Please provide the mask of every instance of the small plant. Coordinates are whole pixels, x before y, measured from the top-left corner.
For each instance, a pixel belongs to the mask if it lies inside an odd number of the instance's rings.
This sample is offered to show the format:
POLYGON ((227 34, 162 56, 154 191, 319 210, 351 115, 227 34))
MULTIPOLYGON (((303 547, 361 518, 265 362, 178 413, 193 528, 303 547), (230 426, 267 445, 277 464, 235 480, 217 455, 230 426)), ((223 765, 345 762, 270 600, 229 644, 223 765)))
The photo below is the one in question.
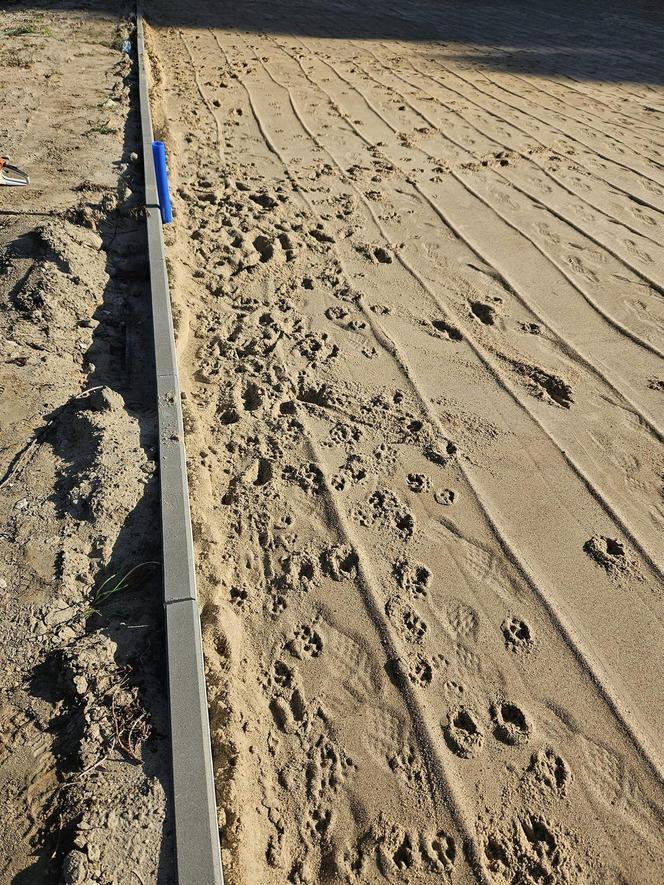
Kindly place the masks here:
POLYGON ((146 561, 135 566, 119 578, 117 574, 110 575, 100 586, 94 594, 91 600, 90 605, 83 613, 83 617, 88 617, 92 614, 100 614, 99 608, 117 595, 136 588, 140 581, 140 575, 135 574, 141 569, 148 566, 158 566, 160 563, 152 561, 146 561))
POLYGON ((11 37, 38 35, 49 37, 54 36, 48 27, 40 27, 38 28, 31 24, 27 24, 4 30, 4 36, 11 37))
POLYGON ((25 25, 7 29, 4 32, 5 36, 11 37, 31 35, 36 33, 37 31, 35 27, 31 25, 25 25))
POLYGON ((105 122, 96 122, 89 120, 87 124, 91 127, 83 134, 88 135, 93 133, 105 135, 116 133, 116 128, 110 125, 110 119, 105 122))

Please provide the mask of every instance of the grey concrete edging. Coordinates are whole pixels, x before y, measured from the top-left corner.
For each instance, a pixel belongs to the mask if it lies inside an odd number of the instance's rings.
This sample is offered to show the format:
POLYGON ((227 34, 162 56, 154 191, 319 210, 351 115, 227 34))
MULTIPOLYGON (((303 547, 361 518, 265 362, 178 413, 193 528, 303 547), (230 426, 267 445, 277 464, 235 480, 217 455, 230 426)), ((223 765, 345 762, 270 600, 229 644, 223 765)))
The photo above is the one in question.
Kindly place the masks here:
POLYGON ((137 45, 139 92, 145 184, 145 193, 158 405, 160 485, 163 555, 163 579, 166 631, 172 763, 176 866, 179 885, 223 885, 200 625, 198 610, 185 448, 174 334, 162 227, 152 149, 153 136, 145 62, 145 48, 142 9, 137 7, 137 45))

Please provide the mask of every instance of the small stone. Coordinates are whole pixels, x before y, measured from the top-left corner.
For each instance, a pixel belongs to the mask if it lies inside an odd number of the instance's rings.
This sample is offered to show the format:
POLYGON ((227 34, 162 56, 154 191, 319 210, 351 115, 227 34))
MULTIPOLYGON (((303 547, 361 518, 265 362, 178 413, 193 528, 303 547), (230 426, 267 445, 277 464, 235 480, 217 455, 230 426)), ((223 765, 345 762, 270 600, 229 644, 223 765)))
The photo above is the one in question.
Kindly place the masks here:
POLYGON ((69 626, 64 626, 58 633, 58 639, 61 643, 65 644, 70 642, 76 638, 76 632, 69 626))
POLYGON ((69 620, 75 615, 76 611, 74 607, 67 606, 63 608, 52 609, 45 614, 44 619, 45 624, 52 627, 62 624, 69 620))
POLYGON ((88 683, 86 678, 82 675, 77 675, 73 680, 74 686, 77 692, 80 696, 84 696, 88 690, 88 683))
POLYGON ((109 411, 119 407, 123 407, 124 402, 120 394, 108 388, 103 387, 91 392, 87 398, 87 405, 91 410, 100 412, 105 411, 109 411))
POLYGON ((82 852, 75 850, 71 850, 65 857, 62 866, 62 879, 65 885, 82 885, 87 878, 88 870, 88 864, 86 856, 82 852))

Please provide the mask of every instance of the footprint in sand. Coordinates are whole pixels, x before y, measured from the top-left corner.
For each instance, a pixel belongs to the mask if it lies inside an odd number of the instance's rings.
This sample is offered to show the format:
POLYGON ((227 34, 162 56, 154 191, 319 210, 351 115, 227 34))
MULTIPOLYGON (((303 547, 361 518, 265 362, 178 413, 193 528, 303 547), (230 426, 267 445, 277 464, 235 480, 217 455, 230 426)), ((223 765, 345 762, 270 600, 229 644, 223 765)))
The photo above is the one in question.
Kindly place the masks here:
POLYGON ((478 301, 473 301, 470 306, 472 313, 477 319, 485 325, 494 325, 496 320, 496 309, 491 305, 478 301))
POLYGON ((502 623, 501 628, 507 648, 513 652, 518 653, 528 652, 532 649, 534 644, 531 630, 528 624, 515 616, 502 623))
POLYGON ((454 635, 462 639, 469 638, 473 641, 476 641, 479 628, 479 617, 474 609, 462 602, 458 602, 448 607, 447 613, 448 622, 454 635))
POLYGON ((293 639, 288 643, 287 647, 293 656, 301 660, 306 656, 314 658, 319 657, 323 650, 323 643, 321 638, 317 631, 312 627, 308 625, 300 625, 296 630, 293 639))
POLYGON ((431 573, 427 567, 417 562, 410 562, 407 558, 396 560, 392 568, 392 573, 396 579, 397 583, 402 590, 406 590, 416 597, 425 597, 431 580, 431 573))
POLYGON ((530 735, 530 726, 523 711, 515 704, 508 702, 501 702, 491 705, 490 714, 493 724, 494 736, 501 742, 511 746, 516 746, 526 742, 530 735))
POLYGON ((414 684, 425 688, 431 684, 433 676, 433 669, 431 663, 425 657, 419 656, 409 672, 409 678, 414 684))
POLYGON ((583 546, 583 550, 601 567, 610 574, 614 575, 628 570, 630 564, 624 543, 618 539, 597 535, 589 539, 583 546))
POLYGON ((469 708, 459 706, 450 712, 447 724, 443 725, 443 733, 446 744, 453 753, 461 758, 473 758, 481 749, 484 742, 484 733, 477 715, 469 708))
MULTIPOLYGON (((508 823, 510 829, 500 833, 491 833, 485 842, 484 853, 487 866, 490 872, 501 877, 501 881, 520 882, 565 882, 570 881, 572 855, 568 844, 568 839, 561 835, 552 824, 539 815, 527 814, 508 823)), ((578 877, 573 881, 586 881, 585 873, 577 866, 578 877)))
POLYGON ((564 795, 567 786, 571 778, 570 770, 565 760, 549 747, 542 747, 537 752, 533 753, 527 773, 534 781, 541 788, 558 796, 564 795))
POLYGON ((438 334, 434 337, 442 338, 447 340, 458 341, 462 341, 462 334, 458 328, 440 319, 431 320, 431 326, 435 329, 438 334))
POLYGON ((358 563, 358 557, 353 548, 347 545, 332 545, 321 550, 320 559, 321 570, 324 575, 338 582, 343 581, 353 576, 356 570, 358 563))
POLYGON ((407 607, 403 613, 403 623, 407 632, 407 638, 420 644, 423 640, 428 628, 426 622, 419 617, 414 610, 407 607))
POLYGON ((437 503, 444 506, 449 506, 455 503, 458 499, 458 492, 448 488, 440 488, 434 494, 434 498, 437 503))

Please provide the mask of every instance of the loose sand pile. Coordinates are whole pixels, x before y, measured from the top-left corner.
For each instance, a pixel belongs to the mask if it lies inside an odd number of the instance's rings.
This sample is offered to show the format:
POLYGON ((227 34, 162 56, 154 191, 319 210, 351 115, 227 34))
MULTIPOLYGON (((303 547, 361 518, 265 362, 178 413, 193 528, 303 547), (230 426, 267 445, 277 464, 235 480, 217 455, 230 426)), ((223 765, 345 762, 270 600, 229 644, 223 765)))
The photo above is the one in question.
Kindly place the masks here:
POLYGON ((229 3, 149 4, 156 120, 169 145, 177 217, 168 242, 177 319, 225 867, 228 883, 411 882, 661 882, 662 536, 664 513, 661 488, 664 153, 661 22, 650 10, 552 4, 450 2, 229 3))

